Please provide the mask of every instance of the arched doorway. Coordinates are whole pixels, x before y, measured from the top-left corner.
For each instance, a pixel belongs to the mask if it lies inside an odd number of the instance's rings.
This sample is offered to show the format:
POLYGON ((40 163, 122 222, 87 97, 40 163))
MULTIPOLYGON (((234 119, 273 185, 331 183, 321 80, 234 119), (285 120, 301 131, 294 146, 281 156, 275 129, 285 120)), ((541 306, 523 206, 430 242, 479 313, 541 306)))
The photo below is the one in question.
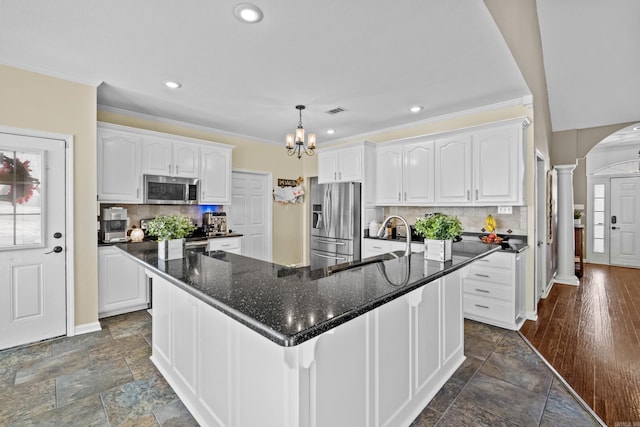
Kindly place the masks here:
POLYGON ((586 156, 587 188, 587 258, 588 262, 633 267, 640 267, 640 122, 622 129, 610 135, 598 143, 586 156))

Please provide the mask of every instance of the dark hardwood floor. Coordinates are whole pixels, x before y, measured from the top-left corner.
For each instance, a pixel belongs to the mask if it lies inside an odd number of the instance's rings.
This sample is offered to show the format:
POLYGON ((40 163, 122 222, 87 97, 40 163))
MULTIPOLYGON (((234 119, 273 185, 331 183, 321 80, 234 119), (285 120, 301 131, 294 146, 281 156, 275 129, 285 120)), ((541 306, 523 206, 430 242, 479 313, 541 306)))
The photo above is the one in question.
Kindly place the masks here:
POLYGON ((578 287, 555 283, 547 298, 540 301, 538 308, 538 321, 526 321, 520 331, 606 424, 612 427, 640 427, 640 269, 625 268, 585 263, 584 274, 578 287))

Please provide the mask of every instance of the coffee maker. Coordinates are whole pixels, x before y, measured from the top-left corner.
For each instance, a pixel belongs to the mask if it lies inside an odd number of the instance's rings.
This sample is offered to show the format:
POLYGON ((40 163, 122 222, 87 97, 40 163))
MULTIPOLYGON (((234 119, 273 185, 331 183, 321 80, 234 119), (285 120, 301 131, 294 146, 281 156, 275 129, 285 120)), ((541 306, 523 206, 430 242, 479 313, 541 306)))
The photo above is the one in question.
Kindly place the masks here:
POLYGON ((227 234, 227 218, 225 212, 207 212, 203 214, 203 230, 208 237, 212 236, 217 235, 227 234))
POLYGON ((103 242, 123 242, 127 240, 126 236, 127 226, 127 209, 116 207, 102 209, 102 212, 100 222, 101 226, 100 231, 100 237, 103 242))

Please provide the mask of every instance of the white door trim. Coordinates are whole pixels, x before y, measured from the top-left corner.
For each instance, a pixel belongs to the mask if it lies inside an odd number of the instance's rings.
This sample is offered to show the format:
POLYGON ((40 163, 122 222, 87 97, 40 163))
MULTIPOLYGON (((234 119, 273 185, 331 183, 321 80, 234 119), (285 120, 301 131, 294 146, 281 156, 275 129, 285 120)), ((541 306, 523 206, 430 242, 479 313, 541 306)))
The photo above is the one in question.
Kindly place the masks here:
POLYGON ((546 185, 547 181, 544 155, 536 148, 535 153, 534 187, 535 213, 536 217, 534 239, 533 243, 534 251, 534 304, 532 315, 537 316, 537 306, 540 297, 545 297, 548 291, 547 286, 543 285, 547 283, 546 277, 538 277, 541 274, 547 275, 546 256, 547 258, 547 232, 546 227, 547 223, 546 216, 547 215, 546 202, 548 196, 546 193, 546 185), (542 163, 543 171, 540 171, 540 163, 542 163), (540 257, 540 252, 544 253, 544 257, 540 257), (537 249, 542 245, 544 250, 537 249), (544 223, 544 227, 540 226, 544 223), (538 288, 542 285, 542 289, 538 288), (541 291, 539 295, 538 291, 541 291))
POLYGON ((273 259, 273 197, 271 189, 273 182, 273 174, 270 172, 258 171, 249 169, 233 168, 231 173, 235 172, 259 175, 267 177, 267 181, 271 184, 265 188, 265 200, 267 200, 268 207, 266 211, 267 237, 270 243, 268 246, 267 260, 272 261, 273 259))
POLYGON ((69 135, 35 130, 12 127, 0 125, 0 132, 10 134, 59 140, 65 142, 65 146, 66 168, 65 172, 66 212, 65 229, 66 239, 65 261, 66 275, 66 314, 67 336, 75 336, 75 274, 74 225, 74 188, 73 184, 74 174, 74 168, 73 164, 74 156, 74 140, 73 135, 69 135))

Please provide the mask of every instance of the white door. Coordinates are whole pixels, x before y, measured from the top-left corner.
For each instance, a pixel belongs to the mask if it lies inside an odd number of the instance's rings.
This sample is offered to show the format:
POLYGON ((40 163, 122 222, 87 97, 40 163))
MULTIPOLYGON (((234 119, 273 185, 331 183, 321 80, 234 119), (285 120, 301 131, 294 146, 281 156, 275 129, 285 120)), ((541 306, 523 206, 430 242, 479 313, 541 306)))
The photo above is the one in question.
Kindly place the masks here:
POLYGON ((271 213, 272 205, 269 175, 263 174, 233 171, 232 176, 232 202, 229 217, 229 228, 235 232, 243 234, 241 251, 242 255, 268 261, 272 260, 271 213))
POLYGON ((7 348, 66 334, 66 287, 65 172, 65 141, 0 133, 0 349, 7 348))
POLYGON ((628 178, 611 178, 611 217, 610 250, 610 263, 616 265, 636 267, 640 267, 640 177, 630 177, 628 178))

